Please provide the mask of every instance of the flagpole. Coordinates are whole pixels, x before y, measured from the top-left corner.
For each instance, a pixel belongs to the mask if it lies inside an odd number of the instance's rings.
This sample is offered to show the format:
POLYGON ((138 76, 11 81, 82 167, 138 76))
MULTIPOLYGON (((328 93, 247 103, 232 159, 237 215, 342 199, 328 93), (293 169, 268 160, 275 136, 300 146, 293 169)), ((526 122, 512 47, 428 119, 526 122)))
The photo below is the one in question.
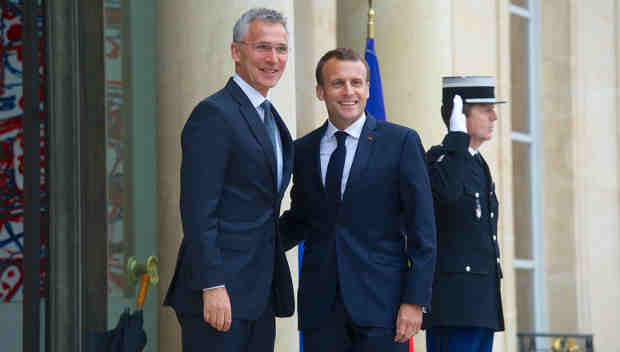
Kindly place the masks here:
MULTIPOLYGON (((367 35, 367 39, 375 39, 375 21, 376 13, 373 6, 373 0, 369 0, 368 22, 367 35)), ((408 342, 409 347, 408 352, 414 352, 414 348, 413 337, 411 337, 408 342)), ((378 68, 378 64, 375 59, 376 65, 377 70, 378 68)), ((383 99, 381 92, 381 103, 383 99)), ((374 49, 374 44, 373 47, 374 49)))
POLYGON ((376 14, 373 5, 374 0, 369 0, 367 36, 366 43, 365 53, 364 57, 368 65, 369 71, 368 82, 369 80, 369 96, 365 111, 377 120, 386 120, 386 116, 379 69, 379 64, 375 49, 375 22, 376 14))
POLYGON ((369 0, 368 24, 368 34, 367 32, 368 38, 374 39, 375 37, 374 23, 375 17, 375 12, 373 6, 373 0, 369 0))

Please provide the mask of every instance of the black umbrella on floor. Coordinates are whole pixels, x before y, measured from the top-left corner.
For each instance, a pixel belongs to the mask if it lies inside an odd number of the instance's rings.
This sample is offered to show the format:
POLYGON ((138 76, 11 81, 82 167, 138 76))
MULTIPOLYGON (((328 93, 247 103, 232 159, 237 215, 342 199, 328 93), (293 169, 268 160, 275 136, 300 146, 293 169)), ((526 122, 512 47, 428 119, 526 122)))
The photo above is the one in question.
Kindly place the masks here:
POLYGON ((146 334, 143 328, 143 310, 139 309, 132 313, 127 308, 122 314, 116 327, 110 331, 90 333, 88 337, 88 346, 87 351, 92 352, 142 352, 147 342, 146 334))
POLYGON ((156 284, 158 282, 157 265, 157 259, 154 257, 149 257, 146 265, 138 265, 133 257, 129 259, 127 266, 127 271, 134 274, 137 272, 141 274, 141 283, 136 303, 137 309, 131 314, 129 307, 122 313, 117 325, 114 329, 103 332, 93 332, 88 335, 87 348, 87 352, 142 352, 147 342, 146 334, 143 328, 143 306, 146 296, 149 284, 150 283, 156 284))

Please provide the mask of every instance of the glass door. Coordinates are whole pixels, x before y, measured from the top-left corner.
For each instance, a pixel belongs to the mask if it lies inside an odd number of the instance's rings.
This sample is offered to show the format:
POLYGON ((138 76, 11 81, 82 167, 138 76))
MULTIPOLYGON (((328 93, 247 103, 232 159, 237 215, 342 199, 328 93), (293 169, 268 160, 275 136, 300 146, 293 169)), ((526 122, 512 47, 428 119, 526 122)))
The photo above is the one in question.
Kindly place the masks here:
POLYGON ((0 350, 13 351, 45 351, 46 290, 48 253, 47 248, 48 186, 47 181, 47 151, 45 103, 43 84, 45 77, 43 45, 44 39, 44 21, 41 1, 1 0, 0 5, 0 250, 0 339, 0 350))
POLYGON ((142 310, 147 341, 146 351, 157 351, 157 315, 159 304, 157 290, 153 285, 157 284, 157 220, 156 117, 156 9, 151 0, 104 0, 104 13, 105 121, 107 209, 107 319, 108 330, 114 328, 127 308, 132 312, 142 310), (143 274, 148 272, 150 276, 144 279, 149 285, 142 309, 137 302, 137 295, 143 274))

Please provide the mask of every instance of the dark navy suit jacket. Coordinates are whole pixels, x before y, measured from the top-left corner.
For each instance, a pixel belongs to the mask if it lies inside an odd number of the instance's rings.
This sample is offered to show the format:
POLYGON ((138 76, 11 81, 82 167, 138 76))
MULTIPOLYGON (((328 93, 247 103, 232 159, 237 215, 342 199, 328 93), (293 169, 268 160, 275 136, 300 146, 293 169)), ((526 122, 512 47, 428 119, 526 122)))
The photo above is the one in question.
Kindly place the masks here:
POLYGON ((320 141, 326 130, 326 124, 295 142, 294 182, 291 195, 291 209, 281 217, 281 231, 285 248, 293 247, 301 240, 305 240, 304 255, 298 297, 299 329, 323 327, 339 283, 345 306, 357 325, 394 328, 398 310, 402 302, 430 307, 432 279, 435 265, 435 247, 436 235, 431 192, 427 171, 424 161, 424 151, 417 133, 410 129, 367 116, 359 141, 341 204, 336 212, 329 211, 321 174, 320 155, 320 141), (407 233, 408 241, 406 248, 403 233, 407 233), (412 270, 408 265, 408 258, 412 263, 412 270))
POLYGON ((181 139, 183 155, 181 169, 181 189, 180 206, 184 236, 179 251, 175 272, 164 303, 173 307, 177 312, 202 314, 202 289, 225 284, 231 301, 233 319, 256 319, 266 310, 268 298, 272 297, 276 316, 289 316, 294 312, 293 291, 289 268, 280 243, 278 231, 278 219, 283 193, 289 182, 292 169, 293 149, 291 135, 274 108, 273 113, 282 139, 283 159, 282 189, 277 190, 276 161, 272 145, 259 115, 239 86, 231 78, 226 87, 199 103, 191 114, 183 130, 181 139))

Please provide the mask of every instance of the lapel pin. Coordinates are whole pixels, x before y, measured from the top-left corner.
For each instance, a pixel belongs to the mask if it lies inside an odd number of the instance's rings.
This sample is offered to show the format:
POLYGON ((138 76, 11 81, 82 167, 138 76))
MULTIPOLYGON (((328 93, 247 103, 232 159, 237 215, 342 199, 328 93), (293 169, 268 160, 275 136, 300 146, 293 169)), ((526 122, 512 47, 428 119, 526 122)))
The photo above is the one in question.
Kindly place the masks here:
POLYGON ((374 139, 372 136, 368 136, 368 140, 371 141, 375 140, 374 139))

